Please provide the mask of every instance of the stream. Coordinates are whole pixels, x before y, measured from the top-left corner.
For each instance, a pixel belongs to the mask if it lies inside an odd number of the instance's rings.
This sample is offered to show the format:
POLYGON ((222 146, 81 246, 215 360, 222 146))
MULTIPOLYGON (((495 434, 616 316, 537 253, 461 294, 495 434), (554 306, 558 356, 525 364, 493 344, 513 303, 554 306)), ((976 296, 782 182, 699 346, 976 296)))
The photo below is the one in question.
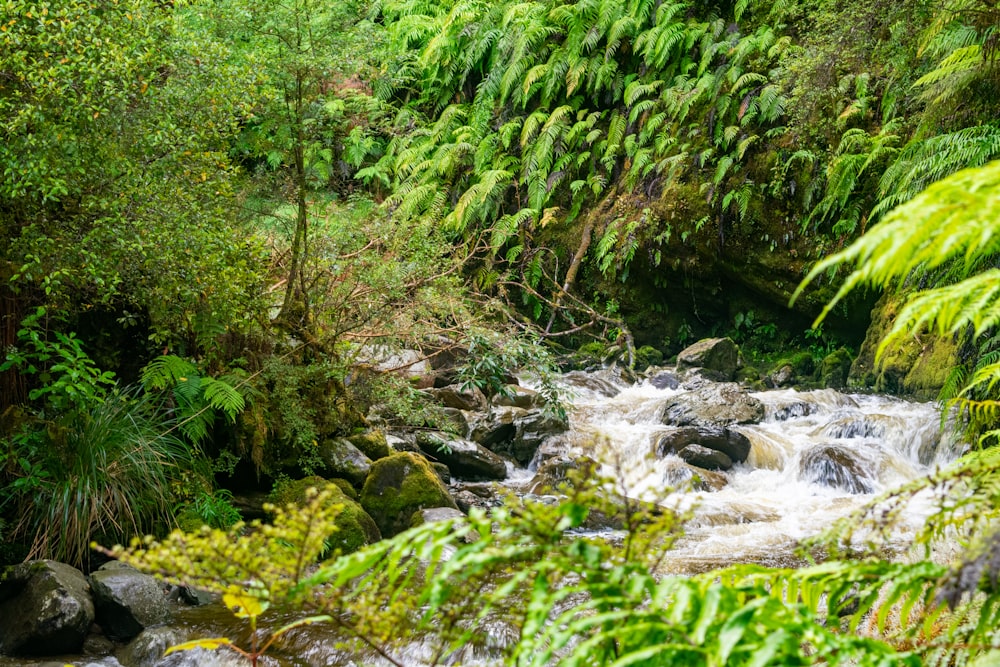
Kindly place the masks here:
MULTIPOLYGON (((844 394, 831 389, 802 392, 783 388, 749 394, 764 405, 765 417, 760 423, 732 427, 751 441, 749 457, 725 473, 725 485, 720 490, 676 492, 669 497, 672 505, 692 509, 695 517, 665 562, 669 573, 696 573, 736 563, 756 563, 771 566, 800 565, 793 552, 798 541, 817 534, 880 493, 924 475, 956 458, 960 447, 953 437, 942 435, 940 411, 935 403, 918 403, 885 396, 844 394)), ((665 487, 682 487, 691 470, 678 456, 653 456, 658 440, 677 428, 662 424, 663 405, 684 389, 658 389, 647 381, 629 385, 616 382, 612 375, 575 377, 570 432, 565 436, 572 451, 601 461, 604 473, 622 478, 630 496, 654 501, 663 499, 665 487)), ((920 524, 929 512, 912 507, 906 518, 912 528, 920 524)))
MULTIPOLYGON (((675 455, 655 455, 659 441, 677 427, 664 425, 664 407, 685 388, 659 388, 648 381, 630 384, 608 371, 565 375, 571 398, 569 431, 556 437, 563 455, 590 457, 623 483, 632 498, 667 502, 694 512, 685 534, 663 562, 664 573, 696 573, 742 561, 782 567, 800 564, 794 551, 797 541, 817 534, 877 494, 923 475, 955 458, 959 445, 941 434, 940 412, 934 404, 912 402, 884 396, 844 394, 830 389, 812 391, 774 390, 748 394, 763 405, 764 417, 760 422, 731 427, 751 442, 749 456, 726 472, 711 473, 718 490, 687 490, 668 493, 672 487, 686 488, 693 469, 675 455)), ((291 632, 278 650, 261 660, 260 665, 298 667, 383 664, 375 655, 347 654, 329 628, 315 626, 291 632)), ((247 639, 243 627, 218 604, 181 610, 173 622, 181 634, 162 638, 167 645, 191 637, 229 636, 239 643, 247 639)), ((111 667, 134 664, 167 666, 246 664, 225 651, 147 662, 97 660, 73 664, 111 667)), ((466 665, 501 665, 496 647, 517 639, 512 630, 499 620, 490 646, 472 647, 459 660, 466 665)), ((409 646, 400 658, 406 665, 423 665, 430 648, 419 643, 409 646)), ((526 489, 534 471, 515 468, 506 484, 516 489, 526 489)), ((920 523, 932 508, 912 507, 906 518, 912 528, 920 523)), ((275 627, 295 617, 267 619, 266 625, 275 627)), ((0 666, 29 663, 11 663, 0 657, 0 666)))

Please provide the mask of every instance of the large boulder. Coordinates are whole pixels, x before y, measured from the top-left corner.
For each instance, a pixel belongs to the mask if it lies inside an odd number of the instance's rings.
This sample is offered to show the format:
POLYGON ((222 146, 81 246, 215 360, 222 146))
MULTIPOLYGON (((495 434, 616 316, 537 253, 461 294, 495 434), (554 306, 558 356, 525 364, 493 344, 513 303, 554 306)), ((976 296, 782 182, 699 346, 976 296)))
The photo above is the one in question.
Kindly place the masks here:
POLYGON ((694 390, 675 395, 664 404, 663 423, 676 426, 723 427, 738 424, 760 423, 766 414, 763 404, 735 383, 709 383, 694 390))
POLYGON ((848 387, 898 394, 911 395, 922 400, 935 399, 947 381, 952 368, 961 365, 961 336, 938 336, 935 332, 923 330, 901 337, 880 351, 881 342, 892 327, 906 299, 896 294, 884 294, 871 310, 871 323, 857 357, 852 364, 848 379, 848 387))
POLYGON ((316 453, 323 465, 322 471, 329 476, 346 479, 356 486, 362 485, 371 468, 372 460, 361 451, 347 438, 329 438, 320 443, 316 453))
POLYGON ((700 368, 718 375, 721 380, 732 380, 740 366, 740 360, 739 349, 730 338, 712 338, 700 340, 680 352, 677 357, 677 365, 678 369, 689 368, 700 368))
POLYGON ((125 563, 111 562, 104 565, 89 577, 97 622, 109 638, 125 641, 136 636, 145 628, 166 622, 172 617, 163 584, 151 576, 140 572, 125 563))
POLYGON ((682 450, 690 445, 696 445, 723 453, 733 462, 738 463, 745 461, 750 453, 751 442, 745 435, 727 427, 715 426, 704 426, 700 427, 681 427, 668 432, 662 435, 657 443, 656 450, 656 456, 662 457, 668 454, 679 454, 682 450))
POLYGON ((417 443, 424 453, 447 466, 451 474, 464 479, 473 479, 500 480, 507 477, 506 463, 495 453, 472 441, 450 437, 440 432, 418 432, 417 443))
POLYGON ((431 388, 422 390, 438 403, 445 407, 466 411, 472 411, 485 410, 487 403, 484 394, 477 388, 464 389, 457 385, 450 385, 440 388, 431 388))
POLYGON ((474 422, 471 431, 470 439, 499 454, 510 457, 524 467, 530 462, 539 446, 550 437, 567 431, 569 426, 567 419, 548 412, 542 409, 527 409, 513 406, 497 407, 490 415, 483 415, 474 422))
POLYGON ((345 554, 354 552, 364 546, 379 541, 382 536, 376 523, 360 504, 346 495, 339 485, 316 475, 285 484, 274 495, 274 501, 281 506, 289 504, 300 505, 306 502, 308 488, 328 489, 332 492, 331 503, 343 505, 335 520, 337 530, 326 539, 328 550, 321 557, 325 557, 336 551, 345 554))
POLYGON ((68 565, 49 560, 42 560, 23 563, 8 569, 0 585, 0 654, 23 655, 53 655, 79 651, 95 617, 95 612, 87 580, 79 570, 68 565))
POLYGON ((392 536, 408 528, 415 512, 421 509, 433 507, 446 507, 457 508, 444 485, 422 456, 408 452, 401 452, 374 462, 370 473, 361 492, 361 505, 375 521, 383 536, 392 536))
POLYGON ((852 494, 869 494, 875 491, 875 482, 872 463, 863 460, 855 451, 833 443, 819 445, 805 452, 800 459, 800 477, 806 481, 845 491, 852 494))
POLYGON ((385 432, 380 429, 371 429, 355 435, 348 436, 347 440, 372 461, 388 456, 391 452, 385 432))

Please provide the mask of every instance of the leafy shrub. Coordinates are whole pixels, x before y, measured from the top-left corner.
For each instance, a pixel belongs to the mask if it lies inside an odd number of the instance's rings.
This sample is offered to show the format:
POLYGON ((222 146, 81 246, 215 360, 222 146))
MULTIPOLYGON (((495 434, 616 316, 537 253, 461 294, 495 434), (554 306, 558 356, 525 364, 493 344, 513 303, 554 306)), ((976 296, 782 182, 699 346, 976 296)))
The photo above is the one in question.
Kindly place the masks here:
POLYGON ((1000 595, 993 586, 966 603, 958 596, 947 614, 948 568, 926 561, 898 564, 878 560, 829 562, 798 569, 740 565, 691 577, 655 573, 680 531, 685 515, 657 506, 610 500, 608 479, 578 479, 561 490, 567 495, 556 505, 513 499, 489 514, 476 510, 464 519, 428 523, 310 570, 305 566, 323 549, 320 537, 333 528, 335 509, 321 496, 296 509, 278 510, 273 525, 253 524, 249 533, 203 530, 194 536, 176 532, 163 544, 135 542, 129 550, 118 547, 111 553, 144 570, 234 596, 245 595, 307 614, 319 614, 359 648, 401 665, 397 650, 417 637, 430 649, 428 664, 449 664, 488 644, 490 631, 501 617, 513 630, 513 642, 493 649, 496 658, 509 665, 801 665, 814 664, 871 666, 967 663, 996 642, 1000 595), (595 511, 620 518, 625 530, 621 541, 606 542, 576 532, 595 511))

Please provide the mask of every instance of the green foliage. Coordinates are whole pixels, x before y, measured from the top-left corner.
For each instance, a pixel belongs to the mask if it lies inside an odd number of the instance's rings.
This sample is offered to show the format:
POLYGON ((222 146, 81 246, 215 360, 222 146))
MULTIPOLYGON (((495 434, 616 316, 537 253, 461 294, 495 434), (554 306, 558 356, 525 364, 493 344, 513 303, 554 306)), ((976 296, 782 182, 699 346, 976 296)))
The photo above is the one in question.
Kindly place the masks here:
MULTIPOLYGON (((272 526, 255 525, 249 535, 204 530, 196 536, 176 533, 164 544, 136 542, 130 550, 115 549, 114 554, 144 570, 234 596, 249 595, 274 605, 290 606, 308 618, 317 613, 352 639, 355 648, 373 650, 392 664, 400 664, 396 651, 418 636, 429 648, 428 665, 469 657, 501 617, 513 630, 514 642, 494 649, 506 665, 634 664, 661 665, 808 665, 821 654, 826 665, 871 665, 963 664, 986 652, 995 639, 1000 596, 982 568, 976 578, 987 589, 970 602, 949 595, 949 568, 924 561, 896 564, 879 560, 828 562, 798 569, 740 565, 691 577, 653 573, 678 535, 684 516, 666 508, 609 500, 609 481, 583 477, 561 489, 566 495, 556 506, 513 499, 490 514, 477 511, 462 519, 425 524, 309 571, 300 565, 313 559, 321 546, 313 537, 329 529, 332 519, 315 499, 300 510, 278 513, 272 526), (626 528, 622 542, 613 544, 577 534, 589 515, 618 516, 626 528)), ((949 471, 939 477, 974 481, 966 472, 949 471)), ((957 520, 967 506, 952 507, 957 520)), ((871 517, 884 517, 884 512, 872 507, 871 517)))
POLYGON ((13 436, 3 462, 5 509, 13 510, 12 537, 30 542, 32 557, 58 559, 78 565, 85 561, 91 539, 123 540, 168 526, 174 497, 173 489, 185 470, 195 469, 197 460, 185 444, 169 433, 168 424, 146 398, 115 391, 85 411, 68 413, 45 424, 28 424, 13 436))
POLYGON ((237 416, 246 406, 247 398, 252 390, 245 379, 235 375, 217 378, 202 376, 195 364, 174 355, 163 355, 151 361, 142 369, 140 376, 142 384, 146 391, 152 393, 169 391, 179 428, 190 441, 197 445, 203 443, 208 435, 217 413, 223 413, 231 423, 235 423, 237 416))
POLYGON ((530 369, 532 378, 539 383, 539 392, 545 400, 544 410, 565 419, 565 411, 563 391, 556 383, 555 375, 557 370, 550 354, 538 341, 525 336, 506 336, 484 332, 473 332, 468 337, 467 353, 463 362, 456 368, 461 390, 466 391, 476 387, 486 396, 488 409, 492 409, 493 401, 499 396, 510 397, 513 391, 510 380, 513 373, 522 369, 530 369))
POLYGON ((183 529, 196 528, 202 525, 224 530, 228 529, 242 519, 238 510, 232 505, 233 497, 232 492, 226 489, 217 489, 212 492, 202 489, 195 493, 192 499, 174 508, 174 514, 178 519, 178 523, 183 529))
MULTIPOLYGON (((786 102, 778 84, 780 62, 789 40, 765 25, 749 33, 727 29, 724 20, 689 9, 685 3, 550 0, 533 4, 456 2, 437 4, 382 2, 374 9, 407 66, 391 74, 393 84, 380 88, 385 99, 407 104, 407 118, 418 121, 415 130, 397 134, 387 147, 386 164, 391 165, 394 192, 385 202, 396 217, 440 220, 459 243, 482 236, 490 240, 483 249, 490 271, 523 288, 525 305, 535 319, 545 315, 544 293, 557 293, 561 278, 551 255, 531 251, 534 232, 559 218, 571 223, 585 206, 597 203, 613 184, 638 193, 645 204, 667 183, 693 169, 711 183, 707 198, 718 216, 733 215, 748 224, 753 217, 751 201, 761 188, 745 171, 765 133, 779 133, 786 102)), ((660 236, 660 222, 646 205, 641 213, 619 218, 602 230, 594 255, 600 271, 627 278, 628 266, 644 239, 660 236)))
MULTIPOLYGON (((805 279, 807 283, 832 267, 847 264, 854 266, 837 294, 824 311, 823 316, 851 290, 866 285, 900 290, 913 285, 925 285, 924 289, 913 289, 879 349, 880 354, 891 342, 911 333, 929 329, 940 335, 961 336, 988 339, 1000 320, 1000 307, 997 300, 997 270, 991 266, 999 248, 996 241, 996 217, 1000 209, 1000 162, 992 162, 979 168, 963 170, 932 185, 912 200, 896 209, 866 235, 844 250, 820 262, 805 279)), ((980 364, 950 402, 969 414, 984 430, 981 435, 993 435, 997 406, 994 389, 1000 378, 1000 366, 994 362, 980 364)))
POLYGON ((72 331, 66 334, 56 331, 46 332, 46 309, 40 306, 35 312, 24 319, 18 334, 19 345, 6 350, 6 358, 0 366, 0 372, 14 369, 25 375, 35 376, 39 385, 29 392, 29 399, 43 403, 45 411, 53 415, 82 413, 103 402, 110 387, 115 386, 114 373, 100 370, 85 352, 80 341, 72 331))
POLYGON ((37 3, 12 0, 2 4, 4 48, 0 65, 5 74, 0 85, 0 160, 5 171, 0 193, 5 203, 0 213, 1 258, 12 266, 14 288, 43 291, 48 306, 69 311, 103 303, 149 314, 154 342, 175 345, 208 346, 211 341, 197 336, 207 322, 241 325, 256 308, 250 288, 258 283, 259 245, 251 235, 236 233, 246 242, 233 243, 235 224, 233 194, 240 181, 227 160, 225 140, 248 111, 242 84, 249 73, 231 67, 224 52, 180 17, 186 11, 149 0, 131 0, 110 5, 64 0, 37 3), (192 104, 191 100, 211 100, 211 104, 192 104))

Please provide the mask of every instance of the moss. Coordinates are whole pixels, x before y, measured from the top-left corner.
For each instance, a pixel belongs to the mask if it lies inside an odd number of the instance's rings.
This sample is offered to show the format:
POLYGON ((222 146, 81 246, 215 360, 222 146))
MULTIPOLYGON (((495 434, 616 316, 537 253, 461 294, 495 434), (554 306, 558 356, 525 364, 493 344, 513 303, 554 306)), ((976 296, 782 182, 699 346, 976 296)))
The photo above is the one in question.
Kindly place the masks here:
POLYGON ((352 435, 347 438, 350 442, 369 458, 373 461, 386 457, 391 453, 385 434, 381 429, 374 429, 361 433, 352 435))
POLYGON ((408 528, 414 512, 420 509, 434 507, 457 507, 444 485, 424 458, 411 452, 401 452, 381 459, 375 462, 362 490, 360 500, 362 507, 372 516, 384 536, 394 535, 408 528))
POLYGON ((847 385, 847 381, 853 360, 851 353, 848 349, 842 347, 827 355, 820 364, 819 371, 819 378, 822 386, 833 388, 843 388, 847 385))
POLYGON ((651 346, 643 346, 636 350, 635 355, 635 368, 638 372, 644 370, 650 366, 657 366, 662 364, 663 360, 663 353, 659 350, 651 346))
POLYGON ((587 362, 596 363, 600 363, 607 354, 606 346, 602 342, 593 341, 585 344, 579 347, 574 355, 583 363, 587 362))
POLYGON ((333 478, 327 481, 329 481, 339 487, 344 494, 352 500, 357 501, 359 497, 357 491, 351 483, 350 481, 342 478, 333 478))
POLYGON ((343 505, 343 509, 336 519, 337 531, 327 538, 328 549, 320 557, 325 558, 336 552, 343 553, 351 553, 368 544, 381 540, 381 534, 377 525, 370 515, 360 505, 345 494, 338 483, 344 480, 329 481, 319 476, 311 476, 287 483, 275 488, 271 495, 274 504, 301 504, 305 501, 307 488, 314 487, 320 489, 330 486, 336 490, 331 501, 343 505))
POLYGON ((193 508, 186 506, 174 517, 178 528, 185 532, 196 532, 202 527, 204 523, 202 519, 193 508))
POLYGON ((776 371, 786 366, 790 366, 797 377, 806 376, 811 375, 815 370, 815 361, 811 353, 803 351, 794 354, 789 357, 785 357, 778 360, 772 367, 772 372, 776 371))
POLYGON ((737 370, 735 381, 756 387, 759 386, 763 387, 759 370, 755 367, 747 365, 737 370))
POLYGON ((880 358, 876 360, 876 352, 881 341, 890 329, 904 300, 899 295, 886 295, 881 298, 872 311, 872 322, 858 356, 852 364, 848 383, 850 387, 867 389, 896 394, 911 395, 921 399, 931 399, 936 397, 953 367, 959 364, 959 342, 952 336, 941 337, 925 331, 918 334, 901 338, 884 350, 880 358))

